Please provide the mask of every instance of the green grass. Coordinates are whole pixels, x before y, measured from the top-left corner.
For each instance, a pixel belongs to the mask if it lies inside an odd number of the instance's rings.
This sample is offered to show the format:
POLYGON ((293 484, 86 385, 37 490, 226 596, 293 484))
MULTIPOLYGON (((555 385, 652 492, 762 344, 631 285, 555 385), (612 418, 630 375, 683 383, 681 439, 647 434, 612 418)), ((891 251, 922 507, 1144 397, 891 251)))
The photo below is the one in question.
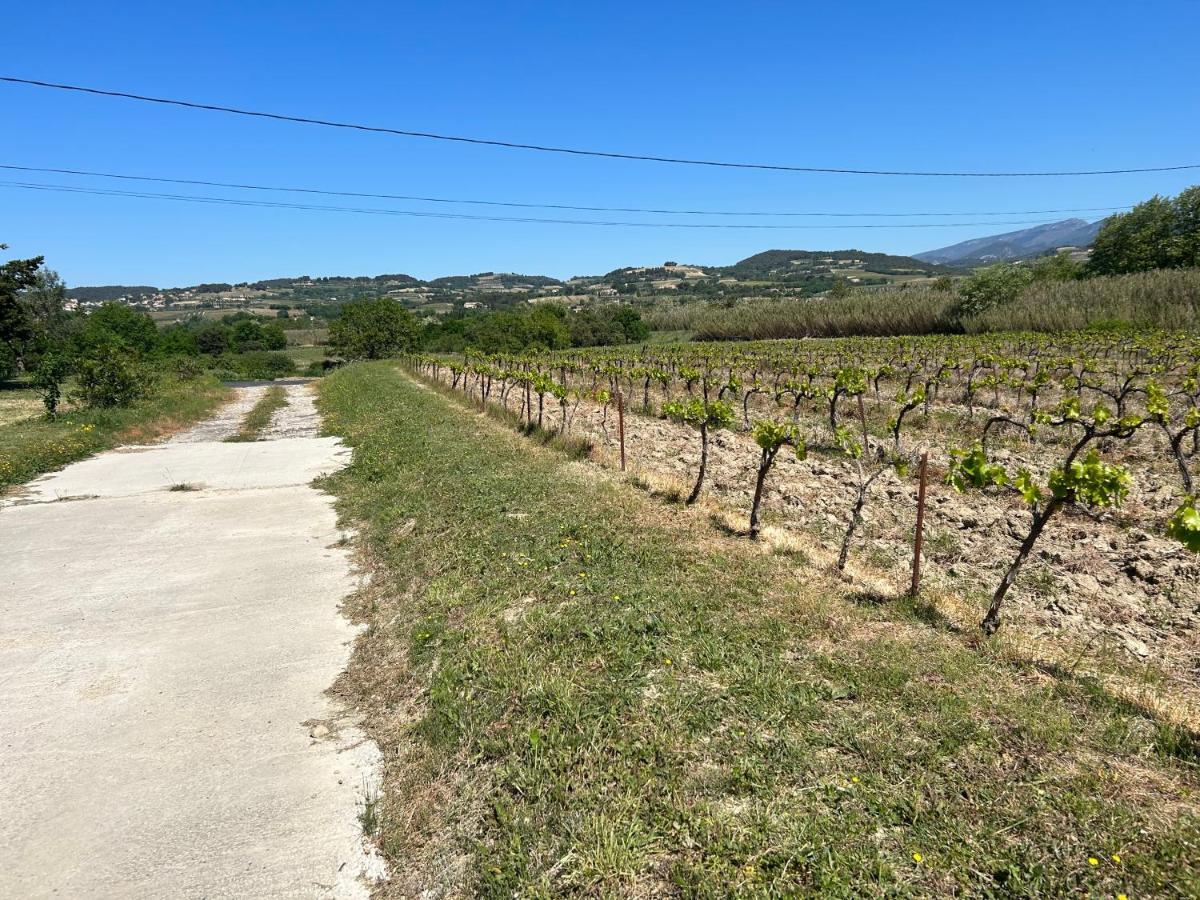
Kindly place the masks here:
POLYGON ((380 363, 347 367, 323 380, 319 402, 328 428, 355 448, 352 466, 326 480, 345 518, 360 527, 360 558, 375 577, 347 608, 366 625, 341 686, 384 753, 384 790, 371 816, 395 876, 383 893, 399 898, 429 889, 492 897, 586 894, 606 896, 1063 896, 1194 896, 1200 893, 1195 739, 1167 728, 1089 685, 1014 664, 994 646, 948 632, 910 602, 881 603, 793 557, 771 554, 712 527, 703 512, 659 503, 614 475, 532 442, 495 420, 380 363))
POLYGON ((39 392, 19 382, 0 382, 0 427, 43 413, 44 408, 39 392))
POLYGON ((208 375, 186 380, 164 374, 151 396, 127 408, 71 410, 52 422, 40 416, 0 426, 0 490, 120 444, 150 441, 206 417, 228 394, 228 389, 208 375))
POLYGON ((285 353, 293 359, 298 369, 303 370, 310 364, 316 362, 321 362, 328 357, 328 348, 324 346, 289 346, 285 353))
POLYGON ((258 440, 262 433, 270 424, 275 412, 288 404, 287 394, 283 387, 278 385, 269 387, 246 415, 241 423, 237 433, 225 439, 228 442, 248 442, 258 440))

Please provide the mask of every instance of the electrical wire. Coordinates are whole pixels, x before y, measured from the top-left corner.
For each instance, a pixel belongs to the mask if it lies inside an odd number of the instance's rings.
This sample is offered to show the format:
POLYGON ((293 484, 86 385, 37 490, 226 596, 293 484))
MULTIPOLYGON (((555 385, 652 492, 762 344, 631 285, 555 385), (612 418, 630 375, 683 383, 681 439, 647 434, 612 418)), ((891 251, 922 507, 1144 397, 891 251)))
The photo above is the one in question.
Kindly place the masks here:
POLYGON ((526 143, 344 122, 161 97, 11 76, 0 75, 0 82, 198 110, 210 111, 308 125, 459 143, 578 156, 710 167, 806 173, 912 177, 988 178, 1105 176, 1110 175, 1180 171, 1200 168, 1200 164, 1137 167, 1091 170, 1033 171, 920 171, 808 166, 712 160, 617 152, 526 143))
POLYGON ((15 181, 0 181, 0 186, 28 190, 148 199, 261 208, 286 209, 459 220, 586 226, 650 228, 767 230, 918 228, 943 228, 980 226, 1053 224, 1053 220, 1045 220, 936 223, 882 223, 820 225, 804 224, 790 225, 731 223, 652 222, 565 219, 534 217, 494 216, 409 210, 319 205, 233 198, 130 191, 15 181))
POLYGON ((304 187, 289 187, 181 178, 124 174, 65 168, 49 168, 0 163, 0 170, 71 175, 123 180, 272 192, 304 193, 316 195, 503 207, 576 211, 709 216, 755 217, 903 218, 916 217, 1042 215, 1099 212, 1112 212, 1127 210, 1129 206, 1033 210, 998 212, 914 212, 894 213, 872 212, 780 212, 613 207, 450 198, 380 193, 342 191, 304 187))

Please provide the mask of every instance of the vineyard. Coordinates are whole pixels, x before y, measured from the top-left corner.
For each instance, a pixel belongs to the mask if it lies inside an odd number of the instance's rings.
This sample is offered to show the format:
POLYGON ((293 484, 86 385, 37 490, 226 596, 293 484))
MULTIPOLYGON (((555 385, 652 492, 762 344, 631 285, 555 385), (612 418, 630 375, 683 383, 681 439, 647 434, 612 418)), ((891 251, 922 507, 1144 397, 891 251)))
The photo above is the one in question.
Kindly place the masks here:
POLYGON ((915 588, 914 560, 925 570, 920 589, 991 634, 1004 625, 1084 647, 1092 658, 1140 662, 1179 685, 1194 686, 1200 663, 1195 641, 1200 618, 1200 534, 1195 468, 1200 442, 1200 340, 1188 333, 1097 333, 778 341, 590 350, 517 357, 408 357, 412 371, 516 417, 527 430, 584 439, 609 459, 626 459, 644 483, 689 505, 708 495, 723 512, 722 526, 751 539, 791 548, 861 584, 864 598, 882 599, 915 588), (923 527, 914 530, 920 505, 923 527))

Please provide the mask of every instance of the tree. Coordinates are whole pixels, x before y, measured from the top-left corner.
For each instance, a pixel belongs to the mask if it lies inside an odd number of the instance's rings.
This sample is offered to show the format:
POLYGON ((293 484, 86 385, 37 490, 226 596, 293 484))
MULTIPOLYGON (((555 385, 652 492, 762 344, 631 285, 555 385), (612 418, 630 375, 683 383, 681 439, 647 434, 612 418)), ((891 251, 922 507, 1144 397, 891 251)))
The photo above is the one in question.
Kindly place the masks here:
MULTIPOLYGON (((13 260, 0 265, 0 376, 21 370, 24 366, 24 358, 35 335, 34 326, 27 307, 21 301, 20 292, 37 284, 37 274, 45 258, 39 256, 31 259, 13 260)), ((6 249, 8 245, 0 244, 0 250, 6 249)))
POLYGON ((229 347, 236 353, 269 350, 283 350, 286 346, 286 335, 281 327, 275 322, 264 323, 258 316, 246 316, 233 319, 228 334, 229 347))
POLYGON ((612 307, 610 315, 615 324, 619 326, 624 334, 625 342, 638 342, 646 340, 649 336, 650 330, 636 310, 629 306, 612 307))
POLYGON ((197 340, 196 332, 179 323, 164 329, 160 334, 158 351, 167 356, 195 356, 200 352, 197 340))
POLYGON ((339 354, 352 359, 376 359, 416 349, 420 328, 411 314, 395 301, 387 298, 352 301, 344 305, 339 316, 330 325, 330 344, 339 354))
POLYGON ((116 344, 136 354, 147 355, 156 348, 158 341, 158 329, 151 317, 119 302, 106 302, 89 315, 76 335, 76 344, 81 353, 89 353, 95 348, 116 344))
POLYGON ((570 334, 566 322, 566 312, 561 306, 551 305, 540 305, 527 315, 528 339, 525 349, 537 351, 563 349, 570 346, 570 334))
POLYGON ((1155 196, 1127 212, 1108 217, 1095 240, 1087 269, 1094 274, 1110 275, 1164 268, 1194 267, 1200 265, 1200 186, 1193 186, 1173 198, 1155 196))
POLYGON ((213 322, 208 322, 195 329, 194 335, 197 348, 199 352, 215 356, 219 356, 229 348, 229 329, 224 325, 213 322))
POLYGON ((1085 270, 1084 264, 1073 259, 1068 252, 1061 252, 1044 256, 1033 261, 1029 266, 1033 282, 1052 281, 1065 281, 1076 280, 1083 277, 1085 270))
POLYGON ((20 293, 19 302, 23 306, 33 333, 27 351, 27 366, 32 367, 38 364, 42 355, 62 350, 68 337, 71 316, 65 311, 66 286, 56 272, 42 268, 37 271, 32 284, 20 293))

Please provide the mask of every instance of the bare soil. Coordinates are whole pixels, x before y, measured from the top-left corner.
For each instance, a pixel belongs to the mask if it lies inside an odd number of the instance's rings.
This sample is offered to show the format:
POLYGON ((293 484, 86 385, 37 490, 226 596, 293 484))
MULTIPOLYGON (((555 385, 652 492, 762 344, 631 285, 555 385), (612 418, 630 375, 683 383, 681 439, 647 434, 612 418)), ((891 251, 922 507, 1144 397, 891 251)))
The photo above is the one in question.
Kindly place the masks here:
MULTIPOLYGON (((1136 474, 1131 495, 1121 508, 1098 515, 1068 510, 1050 522, 1005 604, 1006 626, 1036 639, 1066 641, 1119 671, 1142 667, 1141 677, 1157 677, 1159 669, 1190 690, 1200 686, 1200 558, 1162 533, 1162 524, 1180 497, 1176 474, 1155 444, 1161 437, 1146 430, 1135 441, 1104 448, 1106 458, 1129 463, 1136 474)), ((1013 493, 960 495, 943 481, 953 441, 929 438, 939 428, 937 407, 927 423, 919 411, 912 412, 913 434, 929 440, 930 472, 927 494, 923 587, 951 596, 960 608, 975 609, 979 619, 1029 527, 1030 511, 1013 493)), ((763 505, 766 522, 804 537, 818 548, 836 551, 849 520, 857 476, 853 463, 831 447, 824 402, 803 408, 798 420, 810 444, 807 460, 782 451, 768 479, 763 505)), ((909 587, 917 488, 915 470, 906 479, 889 470, 874 483, 864 514, 865 522, 851 549, 852 567, 894 594, 909 587)), ((629 467, 690 488, 699 465, 700 441, 697 431, 664 419, 626 409, 626 454, 629 467)), ((748 518, 760 451, 747 431, 720 431, 711 436, 705 492, 748 518)), ((617 410, 586 401, 566 407, 571 435, 587 436, 609 460, 617 454, 617 410)), ((1011 439, 993 454, 997 460, 1045 475, 1056 462, 1055 448, 1011 439)), ((557 429, 562 416, 558 402, 547 396, 543 411, 543 427, 557 429)), ((515 388, 504 405, 513 412, 521 409, 521 397, 515 388)), ((841 417, 849 420, 853 411, 847 403, 841 417)))

